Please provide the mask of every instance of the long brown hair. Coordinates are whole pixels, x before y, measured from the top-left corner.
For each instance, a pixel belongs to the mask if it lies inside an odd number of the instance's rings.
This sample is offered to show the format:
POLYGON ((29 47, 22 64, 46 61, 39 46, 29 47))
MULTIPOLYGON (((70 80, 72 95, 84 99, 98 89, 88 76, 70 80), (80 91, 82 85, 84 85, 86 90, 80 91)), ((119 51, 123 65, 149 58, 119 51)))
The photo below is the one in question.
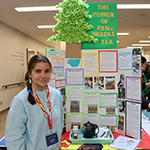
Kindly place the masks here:
POLYGON ((32 94, 32 85, 31 80, 33 80, 29 78, 29 73, 30 75, 32 71, 37 63, 43 62, 44 63, 48 63, 50 67, 50 68, 52 72, 52 66, 49 60, 46 56, 42 55, 34 55, 30 60, 28 64, 27 71, 26 76, 25 74, 25 79, 27 87, 28 93, 28 101, 31 102, 29 103, 33 105, 37 103, 36 102, 32 94))

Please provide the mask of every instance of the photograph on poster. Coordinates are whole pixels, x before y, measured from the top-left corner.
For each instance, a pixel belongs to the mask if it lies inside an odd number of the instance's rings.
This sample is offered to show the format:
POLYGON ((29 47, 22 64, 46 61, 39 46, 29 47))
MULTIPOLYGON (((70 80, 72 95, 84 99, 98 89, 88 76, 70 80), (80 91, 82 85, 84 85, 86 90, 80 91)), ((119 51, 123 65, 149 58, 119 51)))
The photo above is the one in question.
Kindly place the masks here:
MULTIPOLYGON (((59 88, 58 90, 60 91, 62 98, 63 102, 62 100, 63 103, 64 115, 64 125, 66 125, 66 97, 65 88, 59 88)), ((64 127, 65 129, 65 126, 64 127)))
POLYGON ((88 89, 93 89, 93 77, 85 77, 84 80, 85 86, 85 90, 88 89))
POLYGON ((110 77, 105 77, 105 84, 106 90, 110 90, 115 89, 115 76, 108 76, 110 77))
POLYGON ((132 50, 132 52, 133 58, 132 56, 133 60, 132 59, 133 65, 132 63, 133 68, 132 73, 135 75, 140 75, 141 73, 141 53, 140 48, 136 48, 132 50))
POLYGON ((59 89, 63 100, 63 105, 67 104, 66 103, 66 97, 65 88, 61 88, 59 89))
POLYGON ((97 113, 97 105, 95 104, 89 104, 88 107, 88 113, 97 113))
POLYGON ((118 98, 125 99, 125 74, 120 74, 120 78, 118 84, 117 82, 118 90, 118 98))
POLYGON ((120 79, 117 85, 120 89, 120 87, 124 88, 125 86, 125 74, 120 74, 120 79))
POLYGON ((125 88, 118 88, 118 98, 125 99, 125 88))
POLYGON ((141 49, 139 48, 135 48, 132 50, 132 54, 133 56, 137 55, 141 55, 141 49))
POLYGON ((79 101, 71 101, 70 106, 70 112, 80 112, 79 107, 80 109, 80 107, 79 103, 80 105, 79 101))
POLYGON ((106 106, 106 114, 115 114, 115 110, 116 106, 106 106))
POLYGON ((118 129, 123 130, 124 130, 124 117, 120 115, 118 115, 118 129))
POLYGON ((94 89, 97 90, 103 90, 104 88, 104 76, 100 76, 98 77, 94 77, 94 89))
POLYGON ((118 112, 125 113, 125 101, 123 100, 118 100, 118 112))

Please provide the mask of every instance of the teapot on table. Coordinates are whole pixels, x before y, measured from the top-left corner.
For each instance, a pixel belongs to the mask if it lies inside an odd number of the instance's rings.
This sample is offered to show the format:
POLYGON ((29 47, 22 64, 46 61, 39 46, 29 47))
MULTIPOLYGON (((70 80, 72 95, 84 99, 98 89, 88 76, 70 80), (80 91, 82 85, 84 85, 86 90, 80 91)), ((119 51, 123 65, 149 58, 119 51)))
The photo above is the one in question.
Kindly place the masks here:
POLYGON ((84 137, 89 138, 90 138, 95 135, 97 135, 99 132, 99 127, 96 125, 89 122, 91 121, 86 122, 88 123, 84 123, 84 127, 83 125, 82 130, 84 137), (98 129, 96 134, 95 132, 96 127, 97 128, 98 129))

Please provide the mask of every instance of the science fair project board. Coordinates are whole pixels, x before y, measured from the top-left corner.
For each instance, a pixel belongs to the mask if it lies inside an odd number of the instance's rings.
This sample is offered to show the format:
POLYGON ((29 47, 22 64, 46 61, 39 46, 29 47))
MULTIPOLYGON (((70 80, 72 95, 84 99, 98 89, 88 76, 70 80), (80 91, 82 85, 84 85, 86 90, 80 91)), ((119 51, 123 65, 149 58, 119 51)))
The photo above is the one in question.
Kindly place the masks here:
POLYGON ((89 121, 100 126, 106 126, 111 129, 123 134, 140 139, 141 115, 141 62, 141 52, 140 48, 129 48, 117 50, 82 50, 81 59, 65 58, 65 51, 51 48, 46 48, 46 55, 50 60, 52 64, 53 68, 53 73, 49 85, 59 90, 66 101, 66 127, 67 131, 70 131, 73 125, 78 125, 81 129, 83 124, 89 121))
MULTIPOLYGON (((100 126, 106 126, 114 131, 139 139, 140 139, 141 135, 140 129, 141 127, 141 52, 140 48, 127 48, 129 49, 113 50, 82 50, 80 65, 72 67, 73 65, 66 69, 66 99, 67 97, 66 106, 67 111, 66 116, 66 121, 67 131, 71 130, 73 125, 78 125, 81 129, 83 124, 89 121, 100 126)), ((73 59, 69 59, 70 63, 73 64, 73 59)))

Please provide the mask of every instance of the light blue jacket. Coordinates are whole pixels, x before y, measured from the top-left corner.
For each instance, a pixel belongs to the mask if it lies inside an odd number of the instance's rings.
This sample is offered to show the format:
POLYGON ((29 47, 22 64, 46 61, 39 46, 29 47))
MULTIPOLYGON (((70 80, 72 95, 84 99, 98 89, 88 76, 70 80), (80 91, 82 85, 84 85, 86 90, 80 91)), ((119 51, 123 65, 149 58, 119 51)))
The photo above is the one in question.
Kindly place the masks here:
MULTIPOLYGON (((10 109, 7 116, 5 135, 5 139, 6 145, 8 150, 57 150, 59 146, 61 138, 61 135, 63 127, 63 119, 64 115, 63 110, 62 99, 61 95, 59 91, 53 88, 49 87, 51 103, 52 107, 53 126, 53 130, 49 129, 47 118, 45 116, 43 112, 37 102, 35 105, 31 105, 28 101, 27 99, 28 93, 26 88, 22 90, 19 94, 14 97, 10 105, 10 109), (46 140, 46 136, 52 134, 50 133, 54 133, 57 132, 59 141, 58 143, 51 146, 47 147, 46 140)), ((46 110, 48 110, 46 94, 45 90, 43 91, 37 91, 37 93, 44 106, 46 110)))

